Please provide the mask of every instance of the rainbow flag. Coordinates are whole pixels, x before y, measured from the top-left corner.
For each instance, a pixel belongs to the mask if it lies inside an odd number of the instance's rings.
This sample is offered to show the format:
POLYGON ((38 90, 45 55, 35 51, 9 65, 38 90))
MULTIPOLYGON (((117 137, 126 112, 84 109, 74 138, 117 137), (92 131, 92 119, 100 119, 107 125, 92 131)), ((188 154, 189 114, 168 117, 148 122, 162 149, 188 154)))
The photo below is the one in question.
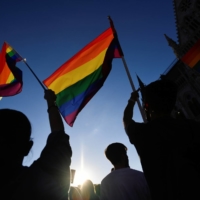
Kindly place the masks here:
POLYGON ((181 59, 183 62, 191 68, 195 69, 196 70, 199 72, 200 72, 200 38, 195 44, 181 59))
POLYGON ((0 54, 0 95, 1 97, 12 96, 18 94, 22 89, 22 71, 15 66, 17 64, 15 63, 22 60, 22 59, 11 46, 4 42, 3 47, 2 45, 2 50, 0 54))
POLYGON ((53 90, 56 94, 57 98, 56 102, 60 112, 68 125, 72 127, 75 120, 78 114, 103 85, 106 79, 110 72, 112 65, 112 58, 120 58, 123 54, 119 45, 117 38, 115 37, 111 28, 109 28, 87 45, 59 68, 49 77, 45 80, 43 82, 48 88, 53 90))

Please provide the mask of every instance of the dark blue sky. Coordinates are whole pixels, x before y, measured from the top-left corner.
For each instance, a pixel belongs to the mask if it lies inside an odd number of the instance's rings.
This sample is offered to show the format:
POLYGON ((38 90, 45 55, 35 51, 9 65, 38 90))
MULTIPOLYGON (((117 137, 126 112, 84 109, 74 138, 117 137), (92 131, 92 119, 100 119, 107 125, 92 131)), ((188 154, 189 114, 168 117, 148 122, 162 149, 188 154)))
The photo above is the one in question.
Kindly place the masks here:
MULTIPOLYGON (((138 85, 135 74, 136 72, 145 84, 147 84, 159 78, 175 57, 172 50, 168 45, 164 37, 164 32, 176 40, 176 32, 172 1, 142 0, 60 0, 36 0, 32 1, 18 0, 0 1, 0 44, 6 41, 25 58, 29 64, 41 80, 45 79, 67 60, 76 53, 88 43, 110 26, 107 17, 109 14, 114 22, 122 48, 134 82, 137 89, 138 85)), ((122 121, 123 111, 131 92, 131 88, 122 63, 120 59, 113 60, 113 68, 104 86, 82 111, 76 121, 72 129, 65 123, 66 131, 70 136, 73 150, 72 167, 77 170, 76 183, 81 183, 78 177, 81 172, 85 171, 85 178, 89 178, 95 183, 99 183, 104 176, 109 173, 112 167, 108 160, 104 157, 104 150, 109 143, 116 142, 123 142, 128 148, 128 153, 131 167, 141 170, 139 160, 134 147, 129 142, 123 128, 122 121)), ((43 91, 41 87, 23 63, 17 65, 23 70, 24 84, 23 91, 18 95, 13 97, 3 98, 0 102, 1 108, 7 107, 20 110, 28 116, 33 126, 33 131, 32 136, 35 143, 31 153, 24 161, 24 165, 30 165, 40 154, 50 130, 48 122, 47 108, 45 100, 43 100, 43 91)), ((142 120, 140 114, 136 106, 134 114, 134 120, 141 122, 142 120)))

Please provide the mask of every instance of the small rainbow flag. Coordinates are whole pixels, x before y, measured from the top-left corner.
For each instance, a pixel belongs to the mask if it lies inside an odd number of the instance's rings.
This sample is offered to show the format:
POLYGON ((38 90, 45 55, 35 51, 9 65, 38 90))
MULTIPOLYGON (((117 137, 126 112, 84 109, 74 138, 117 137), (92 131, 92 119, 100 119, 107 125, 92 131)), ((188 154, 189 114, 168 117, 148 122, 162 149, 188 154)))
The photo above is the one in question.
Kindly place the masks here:
POLYGON ((195 69, 196 70, 199 72, 200 72, 200 38, 195 44, 181 59, 183 62, 191 68, 195 69))
POLYGON ((15 66, 16 64, 16 62, 20 61, 24 58, 21 58, 18 54, 10 45, 5 42, 4 42, 1 53, 0 54, 0 95, 1 97, 12 96, 18 94, 20 91, 21 93, 23 83, 22 82, 22 71, 15 66))
POLYGON ((73 124, 78 114, 103 85, 106 79, 110 72, 112 65, 112 58, 119 58, 123 56, 119 43, 116 37, 114 37, 113 30, 109 28, 87 45, 70 59, 59 68, 49 77, 45 80, 43 82, 48 88, 53 90, 56 94, 57 98, 56 102, 63 117, 69 126, 73 126, 73 124))

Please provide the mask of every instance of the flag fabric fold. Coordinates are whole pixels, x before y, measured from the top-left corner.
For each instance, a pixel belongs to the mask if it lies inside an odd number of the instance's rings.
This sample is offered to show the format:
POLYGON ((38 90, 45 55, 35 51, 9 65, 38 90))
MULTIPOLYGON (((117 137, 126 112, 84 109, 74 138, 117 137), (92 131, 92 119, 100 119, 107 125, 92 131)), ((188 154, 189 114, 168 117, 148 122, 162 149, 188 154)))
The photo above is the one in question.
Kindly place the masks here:
POLYGON ((112 65, 112 58, 122 58, 119 49, 119 44, 114 36, 112 29, 109 28, 87 45, 59 68, 49 77, 43 81, 47 88, 52 89, 56 93, 57 97, 56 103, 63 117, 69 126, 73 126, 73 124, 78 114, 103 85, 106 79, 110 72, 112 65))
POLYGON ((22 71, 18 68, 15 66, 17 62, 22 60, 21 56, 19 56, 17 52, 8 44, 5 41, 2 48, 2 49, 0 53, 0 95, 1 97, 12 96, 17 94, 21 92, 23 83, 22 82, 22 71))
POLYGON ((200 38, 194 45, 181 59, 185 64, 189 66, 189 67, 194 69, 200 73, 200 38))

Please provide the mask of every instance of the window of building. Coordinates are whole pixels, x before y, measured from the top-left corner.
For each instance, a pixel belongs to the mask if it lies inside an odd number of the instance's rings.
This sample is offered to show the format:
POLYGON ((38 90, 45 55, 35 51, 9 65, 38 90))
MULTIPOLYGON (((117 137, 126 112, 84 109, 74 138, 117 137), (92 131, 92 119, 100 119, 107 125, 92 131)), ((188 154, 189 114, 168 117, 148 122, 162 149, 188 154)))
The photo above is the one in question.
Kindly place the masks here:
POLYGON ((188 38, 189 40, 191 37, 191 33, 193 32, 191 32, 189 27, 187 26, 189 25, 184 24, 181 28, 181 32, 185 34, 183 35, 186 35, 188 38))
POLYGON ((186 24, 187 26, 187 27, 195 32, 196 30, 200 29, 200 21, 197 20, 194 16, 195 15, 188 15, 190 16, 186 16, 184 19, 185 26, 186 24))
POLYGON ((187 11, 190 7, 191 5, 191 0, 182 0, 180 4, 180 10, 183 12, 187 11))
POLYGON ((190 41, 186 43, 183 47, 183 52, 184 54, 196 43, 194 41, 190 40, 190 41))
POLYGON ((183 33, 187 34, 188 32, 189 31, 185 28, 182 28, 183 33))
POLYGON ((189 27, 195 31, 198 29, 199 29, 200 25, 200 24, 196 19, 192 19, 194 20, 191 20, 189 27))

